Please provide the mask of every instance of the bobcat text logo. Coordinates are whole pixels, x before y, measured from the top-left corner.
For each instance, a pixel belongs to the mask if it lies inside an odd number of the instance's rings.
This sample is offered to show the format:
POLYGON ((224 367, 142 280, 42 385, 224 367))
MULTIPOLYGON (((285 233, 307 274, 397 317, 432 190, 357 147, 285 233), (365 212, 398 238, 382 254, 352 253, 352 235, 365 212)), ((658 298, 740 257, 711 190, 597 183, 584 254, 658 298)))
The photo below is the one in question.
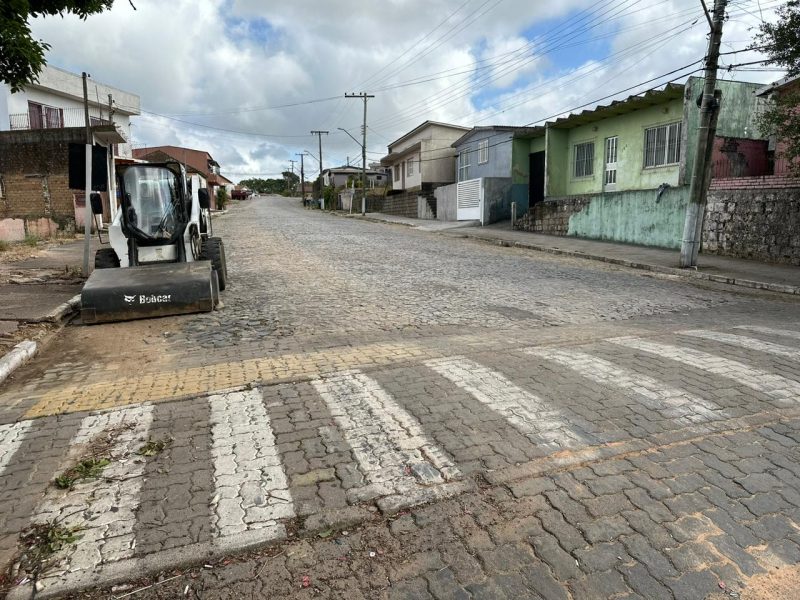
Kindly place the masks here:
POLYGON ((139 303, 140 304, 158 304, 171 302, 171 294, 157 295, 129 295, 123 294, 124 301, 129 304, 139 303))

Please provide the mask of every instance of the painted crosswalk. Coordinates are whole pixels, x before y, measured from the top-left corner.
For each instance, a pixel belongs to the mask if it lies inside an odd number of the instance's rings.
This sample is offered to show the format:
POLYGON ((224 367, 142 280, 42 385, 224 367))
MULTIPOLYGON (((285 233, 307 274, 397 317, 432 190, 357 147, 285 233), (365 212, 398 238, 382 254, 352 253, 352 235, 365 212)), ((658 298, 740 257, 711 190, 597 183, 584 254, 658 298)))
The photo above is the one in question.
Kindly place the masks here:
POLYGON ((26 434, 33 424, 33 420, 26 420, 8 424, 0 425, 0 474, 2 474, 15 454, 22 444, 26 434))
POLYGON ((526 353, 556 362, 573 370, 582 376, 598 383, 615 387, 636 395, 646 406, 656 411, 663 411, 668 418, 691 422, 701 422, 718 419, 724 415, 715 403, 677 388, 664 384, 649 376, 616 366, 611 362, 581 351, 566 349, 529 348, 526 353))
MULTIPOLYGON (((724 394, 710 395, 669 378, 672 367, 665 369, 665 377, 644 370, 639 361, 607 357, 609 346, 588 344, 577 347, 527 347, 523 355, 549 362, 559 382, 537 381, 534 394, 522 355, 517 355, 514 370, 489 367, 476 358, 456 356, 426 360, 404 371, 429 383, 412 402, 386 382, 388 375, 354 370, 335 371, 302 384, 280 384, 280 394, 256 388, 214 394, 181 402, 195 405, 198 422, 209 429, 201 435, 205 464, 191 464, 199 454, 179 448, 176 477, 190 477, 192 510, 175 517, 197 529, 192 542, 198 555, 221 553, 283 539, 315 511, 342 507, 375 502, 384 513, 458 494, 471 483, 472 462, 485 456, 463 451, 465 444, 444 424, 449 418, 441 402, 473 413, 466 428, 481 441, 472 441, 471 449, 487 448, 507 434, 514 434, 513 444, 527 446, 535 459, 594 450, 609 439, 619 440, 729 418, 724 394), (596 419, 576 405, 584 394, 598 412, 601 400, 617 394, 622 400, 596 419), (660 426, 630 434, 623 430, 627 423, 656 421, 660 426), (283 398, 297 398, 303 394, 314 398, 301 408, 284 406, 283 398), (486 408, 497 416, 485 427, 475 415, 488 415, 486 408), (578 390, 564 405, 564 389, 578 390), (205 477, 191 478, 194 469, 205 470, 205 477)), ((50 461, 60 469, 43 477, 37 500, 22 512, 25 523, 79 528, 80 541, 56 552, 38 583, 55 587, 75 576, 94 577, 109 565, 138 565, 145 553, 136 551, 137 531, 148 530, 151 542, 140 536, 141 547, 152 544, 154 528, 178 528, 165 509, 158 523, 144 521, 139 508, 141 495, 168 498, 171 475, 159 457, 137 454, 164 416, 148 404, 78 416, 65 425, 62 440, 72 436, 62 458, 57 454, 50 461), (93 475, 59 487, 53 482, 95 454, 110 459, 93 475)), ((724 391, 735 385, 758 391, 788 406, 795 406, 800 396, 800 382, 723 356, 691 347, 627 336, 604 341, 691 366, 729 381, 719 385, 724 391)), ((0 425, 0 488, 13 478, 20 502, 27 502, 24 479, 12 476, 15 457, 27 456, 42 434, 34 420, 0 425)), ((677 331, 677 335, 739 347, 758 355, 791 357, 800 352, 787 343, 779 344, 741 335, 705 330, 677 331)), ((526 359, 532 372, 545 364, 526 359)), ((164 553, 181 545, 163 545, 164 553)), ((778 334, 763 328, 752 333, 778 334)), ((180 509, 180 500, 170 499, 180 509)))
POLYGON ((763 352, 796 360, 800 360, 800 349, 795 348, 746 336, 710 330, 691 330, 680 332, 680 335, 695 337, 719 342, 751 350, 763 352))
POLYGON ((735 326, 735 329, 743 330, 752 332, 781 337, 785 337, 800 340, 800 331, 789 329, 778 329, 761 326, 747 325, 735 326))
POLYGON ((428 439, 416 418, 399 406, 377 382, 359 371, 347 371, 311 382, 327 405, 336 423, 350 445, 364 479, 364 485, 347 491, 351 501, 363 501, 380 496, 401 495, 413 502, 417 498, 421 501, 436 494, 435 487, 421 488, 420 483, 424 486, 435 486, 460 478, 462 474, 446 454, 428 439))
POLYGON ((532 393, 518 386, 503 375, 465 357, 458 356, 427 361, 427 366, 469 393, 492 410, 506 418, 515 428, 525 435, 535 436, 537 442, 552 445, 557 448, 568 448, 589 443, 590 439, 586 433, 575 428, 576 417, 569 418, 559 409, 532 393))
POLYGON ((89 461, 108 460, 96 476, 61 484, 70 488, 50 487, 35 510, 32 521, 35 525, 60 527, 74 529, 79 533, 80 543, 66 547, 50 559, 50 570, 39 579, 44 585, 57 582, 64 575, 93 569, 99 564, 119 561, 133 557, 135 545, 134 529, 144 463, 135 453, 147 436, 152 420, 152 405, 142 405, 116 411, 89 416, 83 419, 78 432, 72 440, 61 477, 69 477, 69 469, 77 465, 83 465, 85 469, 91 468, 89 461))
POLYGON ((275 438, 270 426, 270 419, 258 390, 243 391, 209 397, 213 445, 214 475, 217 493, 212 500, 217 544, 241 545, 246 538, 249 543, 274 539, 285 536, 285 527, 278 521, 295 515, 286 475, 275 445, 275 438))
POLYGON ((623 337, 606 340, 619 345, 646 352, 690 366, 719 376, 728 378, 749 388, 765 394, 786 405, 796 404, 800 397, 800 383, 776 374, 767 372, 738 361, 695 349, 630 337, 623 337))

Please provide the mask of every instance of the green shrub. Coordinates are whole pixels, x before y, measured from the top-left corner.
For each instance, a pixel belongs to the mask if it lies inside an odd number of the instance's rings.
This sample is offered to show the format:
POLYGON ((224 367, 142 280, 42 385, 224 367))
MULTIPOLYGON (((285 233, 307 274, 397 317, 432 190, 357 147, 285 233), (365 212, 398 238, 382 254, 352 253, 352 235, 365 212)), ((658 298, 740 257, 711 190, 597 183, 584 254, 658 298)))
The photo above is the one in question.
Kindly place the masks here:
POLYGON ((216 193, 216 206, 218 210, 223 210, 227 204, 228 200, 228 195, 227 191, 224 187, 220 187, 216 193))
POLYGON ((6 251, 10 248, 10 244, 4 240, 0 240, 0 252, 6 251))
POLYGON ((24 242, 27 245, 31 247, 36 247, 38 244, 39 240, 38 236, 34 235, 26 235, 24 242))

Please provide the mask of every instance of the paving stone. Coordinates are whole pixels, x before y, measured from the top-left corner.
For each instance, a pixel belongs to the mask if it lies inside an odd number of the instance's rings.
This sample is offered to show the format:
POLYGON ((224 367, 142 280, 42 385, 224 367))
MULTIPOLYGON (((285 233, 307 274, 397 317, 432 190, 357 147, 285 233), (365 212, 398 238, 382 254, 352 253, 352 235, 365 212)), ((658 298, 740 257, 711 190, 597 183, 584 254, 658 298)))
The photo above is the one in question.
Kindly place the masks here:
POLYGON ((619 538, 619 536, 632 533, 630 527, 622 516, 616 515, 617 516, 603 517, 580 525, 580 529, 582 530, 587 541, 591 543, 602 542, 608 542, 619 538))

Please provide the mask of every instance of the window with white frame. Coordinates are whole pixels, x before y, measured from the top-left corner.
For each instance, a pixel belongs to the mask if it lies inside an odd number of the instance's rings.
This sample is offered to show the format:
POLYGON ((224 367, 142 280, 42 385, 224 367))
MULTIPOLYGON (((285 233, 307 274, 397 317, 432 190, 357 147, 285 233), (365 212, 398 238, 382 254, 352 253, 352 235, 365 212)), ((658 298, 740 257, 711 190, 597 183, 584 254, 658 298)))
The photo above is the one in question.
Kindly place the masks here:
POLYGON ((480 140, 478 145, 479 155, 478 163, 480 164, 487 163, 489 159, 489 139, 480 140))
POLYGON ((401 165, 395 165, 394 168, 394 181, 398 183, 401 179, 401 165))
POLYGON ((406 162, 406 176, 409 177, 413 175, 414 173, 414 163, 415 157, 410 157, 406 162))
POLYGON ((460 152, 458 159, 458 181, 465 181, 469 179, 470 155, 469 149, 465 149, 460 152))
POLYGON ((644 148, 644 168, 674 164, 677 164, 680 160, 681 126, 681 122, 675 122, 645 129, 644 148))
POLYGON ((593 175, 594 151, 594 142, 587 142, 574 145, 574 169, 573 171, 574 177, 587 177, 593 175))

